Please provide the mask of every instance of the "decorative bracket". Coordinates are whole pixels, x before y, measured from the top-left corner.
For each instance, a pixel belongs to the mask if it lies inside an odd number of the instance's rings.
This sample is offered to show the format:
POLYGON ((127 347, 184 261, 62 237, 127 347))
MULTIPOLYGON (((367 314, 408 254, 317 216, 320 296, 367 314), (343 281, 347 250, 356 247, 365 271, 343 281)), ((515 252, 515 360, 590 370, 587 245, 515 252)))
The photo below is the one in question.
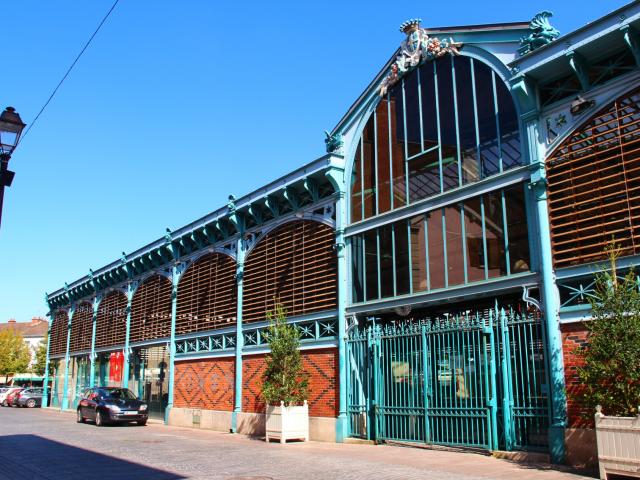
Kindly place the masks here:
POLYGON ((569 64, 579 81, 583 91, 587 91, 590 86, 588 75, 588 64, 582 55, 572 50, 568 52, 567 51, 566 56, 569 62, 569 64))
POLYGON ((344 142, 343 135, 340 133, 331 134, 331 133, 325 130, 325 134, 326 136, 325 140, 326 148, 327 153, 331 153, 342 154, 343 152, 344 142))
MULTIPOLYGON (((531 285, 523 285, 523 289, 522 300, 528 305, 533 305, 538 311, 542 312, 542 307, 539 301, 530 295, 530 291, 531 285)), ((537 285, 533 285, 534 288, 539 288, 537 285)))
POLYGON ((630 25, 626 24, 621 27, 620 30, 623 34, 625 42, 631 51, 634 57, 637 66, 640 66, 640 35, 637 30, 630 25))

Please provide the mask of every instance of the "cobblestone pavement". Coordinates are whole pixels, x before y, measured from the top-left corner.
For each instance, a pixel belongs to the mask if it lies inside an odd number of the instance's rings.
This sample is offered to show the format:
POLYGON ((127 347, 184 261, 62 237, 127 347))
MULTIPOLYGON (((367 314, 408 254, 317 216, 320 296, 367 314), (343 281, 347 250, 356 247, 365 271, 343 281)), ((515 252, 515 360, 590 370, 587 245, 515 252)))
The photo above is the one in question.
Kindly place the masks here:
POLYGON ((116 479, 120 480, 139 479, 161 480, 186 479, 263 480, 301 479, 305 480, 328 479, 460 479, 585 480, 583 476, 538 466, 526 466, 476 453, 466 453, 395 446, 342 445, 311 442, 282 445, 236 435, 150 424, 145 427, 131 426, 113 426, 98 428, 92 424, 77 424, 73 414, 37 409, 0 408, 0 479, 116 479))

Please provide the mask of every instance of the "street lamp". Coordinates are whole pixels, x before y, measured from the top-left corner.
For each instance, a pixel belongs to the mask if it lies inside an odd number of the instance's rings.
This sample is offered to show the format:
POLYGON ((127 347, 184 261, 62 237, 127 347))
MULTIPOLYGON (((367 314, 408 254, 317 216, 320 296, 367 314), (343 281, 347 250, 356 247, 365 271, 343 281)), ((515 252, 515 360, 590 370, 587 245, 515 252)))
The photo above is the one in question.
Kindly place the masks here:
POLYGON ((8 170, 8 164, 12 154, 18 144, 22 131, 25 126, 20 117, 13 107, 7 107, 0 115, 0 222, 1 224, 4 191, 5 187, 11 186, 15 172, 8 170))

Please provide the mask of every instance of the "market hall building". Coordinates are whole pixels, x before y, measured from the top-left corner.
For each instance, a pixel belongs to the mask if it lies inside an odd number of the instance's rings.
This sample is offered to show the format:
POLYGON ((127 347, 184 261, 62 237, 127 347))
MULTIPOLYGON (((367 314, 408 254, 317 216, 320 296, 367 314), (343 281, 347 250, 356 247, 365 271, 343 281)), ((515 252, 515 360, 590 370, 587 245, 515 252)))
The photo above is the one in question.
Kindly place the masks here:
POLYGON ((640 253, 640 88, 640 4, 632 3, 562 37, 550 23, 550 12, 539 13, 531 22, 426 29, 415 19, 401 25, 400 47, 327 137, 325 155, 241 198, 230 197, 227 205, 134 251, 46 296, 51 318, 48 353, 51 408, 74 409, 83 390, 91 386, 123 385, 150 403, 150 414, 170 424, 252 434, 264 431, 261 376, 265 366, 267 314, 280 302, 300 332, 303 361, 310 378, 310 438, 341 442, 350 437, 548 453, 554 462, 580 462, 595 446, 594 434, 581 419, 573 347, 585 342, 592 275, 612 238, 622 247, 621 267, 633 266, 640 253))

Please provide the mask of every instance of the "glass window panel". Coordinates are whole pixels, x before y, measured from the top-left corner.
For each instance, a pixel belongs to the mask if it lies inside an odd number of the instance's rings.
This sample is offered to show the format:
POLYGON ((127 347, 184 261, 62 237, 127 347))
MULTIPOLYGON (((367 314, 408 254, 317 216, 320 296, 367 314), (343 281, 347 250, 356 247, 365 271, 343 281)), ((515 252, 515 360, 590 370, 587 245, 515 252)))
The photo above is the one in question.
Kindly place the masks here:
POLYGON ((418 95, 418 78, 417 71, 415 71, 405 77, 403 81, 404 85, 404 92, 406 119, 407 140, 408 153, 409 157, 413 156, 422 152, 422 145, 420 127, 420 117, 418 95))
POLYGON ((351 250, 352 272, 352 297, 353 302, 362 302, 364 299, 364 284, 363 277, 364 273, 363 260, 363 238, 361 235, 357 235, 351 238, 351 250))
POLYGON ((507 274, 506 269, 504 243, 504 232, 502 210, 500 191, 495 191, 483 196, 485 219, 485 231, 487 254, 488 278, 494 278, 507 274))
POLYGON ((439 155, 437 150, 435 150, 408 161, 409 173, 409 194, 411 203, 431 196, 440 192, 439 177, 439 155))
POLYGON ((479 180, 479 168, 475 122, 473 91, 473 86, 471 74, 471 58, 459 56, 454 58, 454 62, 456 77, 456 87, 458 114, 458 128, 460 141, 462 168, 462 180, 463 184, 474 182, 479 180))
POLYGON ((498 147, 494 98, 492 72, 488 66, 479 61, 473 61, 474 71, 479 130, 480 152, 483 178, 495 174, 499 172, 499 165, 500 153, 498 147))
POLYGON ((448 282, 450 286, 464 283, 464 265, 462 235, 461 212, 458 205, 450 206, 444 208, 444 212, 446 225, 446 242, 447 254, 446 258, 447 262, 448 282))
POLYGON ((362 156, 363 154, 363 174, 364 202, 364 218, 369 218, 375 214, 376 202, 376 186, 375 175, 374 152, 374 131, 373 116, 367 123, 364 130, 362 139, 363 145, 362 156))
POLYGON ((422 215, 410 219, 411 262, 413 291, 415 292, 427 290, 426 256, 425 241, 425 217, 422 215))
POLYGON ((501 151, 502 151, 503 169, 505 170, 522 164, 518 118, 513 100, 505 84, 496 75, 496 92, 498 104, 501 151))
POLYGON ((376 126, 376 145, 378 176, 378 213, 388 212, 391 208, 390 171, 389 146, 389 132, 388 103, 385 97, 377 107, 375 116, 376 126))
POLYGON ((362 143, 359 142, 355 152, 353 168, 351 194, 351 221, 356 222, 362 220, 362 192, 361 161, 361 153, 362 143))
POLYGON ((436 99, 434 69, 434 62, 426 62, 420 69, 420 81, 422 109, 423 129, 423 141, 425 150, 438 145, 438 127, 437 122, 436 99))
POLYGON ((452 69, 452 60, 450 56, 445 56, 435 61, 435 66, 437 75, 438 93, 438 97, 440 120, 440 133, 442 154, 443 170, 443 187, 444 191, 454 188, 459 186, 458 179, 457 150, 457 146, 454 97, 453 91, 454 87, 452 69))
POLYGON ((507 229, 509 240, 509 251, 510 267, 511 273, 525 272, 530 270, 530 257, 528 235, 528 230, 523 185, 520 184, 505 190, 505 198, 507 217, 507 229))
POLYGON ((380 270, 381 292, 381 298, 393 296, 394 292, 394 288, 393 271, 394 267, 393 256, 392 231, 392 225, 386 225, 378 229, 379 233, 380 251, 380 270))
POLYGON ((484 252, 482 230, 481 204, 480 197, 476 197, 465 201, 464 204, 466 247, 467 251, 467 263, 468 281, 471 282, 479 281, 484 279, 484 252))
POLYGON ((394 223, 395 258, 396 278, 396 294, 399 295, 407 294, 410 292, 409 265, 409 246, 408 239, 407 220, 394 223))
POLYGON ((378 263, 377 246, 376 229, 364 233, 364 237, 366 280, 366 300, 371 300, 379 298, 378 289, 378 263))
POLYGON ((389 103, 391 120, 392 162, 393 192, 393 207, 396 208, 406 205, 405 161, 404 146, 404 136, 403 113, 402 92, 398 84, 391 89, 389 97, 390 99, 389 103))
POLYGON ((444 248, 442 232, 442 210, 438 209, 428 213, 428 241, 429 255, 430 289, 442 288, 445 286, 444 275, 444 248))

